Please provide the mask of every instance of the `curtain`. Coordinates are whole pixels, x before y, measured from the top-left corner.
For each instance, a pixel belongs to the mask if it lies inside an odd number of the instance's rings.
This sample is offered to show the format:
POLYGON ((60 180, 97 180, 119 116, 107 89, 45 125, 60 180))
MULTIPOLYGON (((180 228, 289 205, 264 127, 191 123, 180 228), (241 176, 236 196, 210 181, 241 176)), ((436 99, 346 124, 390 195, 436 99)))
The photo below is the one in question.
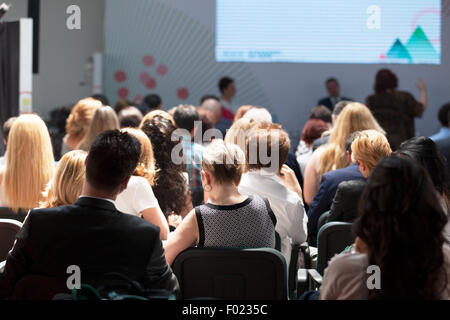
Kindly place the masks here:
MULTIPOLYGON (((0 23, 0 125, 2 126, 5 121, 11 117, 19 115, 19 67, 20 23, 18 22, 8 22, 0 23)), ((4 153, 4 146, 2 142, 0 143, 0 150, 4 153)))

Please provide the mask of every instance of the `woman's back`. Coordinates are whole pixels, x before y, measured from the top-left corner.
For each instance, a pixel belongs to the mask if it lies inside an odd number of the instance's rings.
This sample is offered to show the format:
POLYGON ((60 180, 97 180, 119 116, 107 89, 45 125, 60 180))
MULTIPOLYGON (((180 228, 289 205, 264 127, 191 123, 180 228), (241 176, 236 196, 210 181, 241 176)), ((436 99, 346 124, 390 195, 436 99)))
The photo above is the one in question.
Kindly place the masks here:
POLYGON ((199 228, 199 247, 222 247, 259 248, 264 247, 275 248, 275 228, 276 220, 275 216, 270 208, 268 201, 258 196, 249 196, 249 198, 243 202, 238 204, 227 206, 220 206, 209 203, 195 208, 196 215, 199 228))

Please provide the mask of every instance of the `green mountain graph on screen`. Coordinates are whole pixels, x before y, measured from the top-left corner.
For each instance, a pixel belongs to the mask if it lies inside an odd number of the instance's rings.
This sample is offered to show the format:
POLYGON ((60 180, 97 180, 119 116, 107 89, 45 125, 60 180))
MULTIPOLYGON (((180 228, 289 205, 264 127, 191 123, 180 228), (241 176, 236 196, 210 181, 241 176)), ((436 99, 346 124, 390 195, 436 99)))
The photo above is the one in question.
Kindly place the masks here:
POLYGON ((441 39, 430 40, 425 31, 423 26, 419 25, 418 21, 422 15, 430 14, 440 14, 440 10, 427 9, 418 13, 412 23, 415 28, 409 39, 406 43, 403 43, 400 38, 396 38, 387 54, 380 55, 380 60, 388 60, 389 62, 410 63, 440 63, 440 48, 438 51, 432 42, 439 42, 441 39))

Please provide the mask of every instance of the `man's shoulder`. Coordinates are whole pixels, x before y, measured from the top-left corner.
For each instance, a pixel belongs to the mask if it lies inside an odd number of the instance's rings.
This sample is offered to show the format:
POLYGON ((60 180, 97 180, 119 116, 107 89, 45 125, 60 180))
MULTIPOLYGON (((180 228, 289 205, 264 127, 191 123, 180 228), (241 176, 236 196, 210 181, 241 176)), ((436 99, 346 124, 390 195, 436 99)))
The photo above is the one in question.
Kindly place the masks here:
POLYGON ((350 180, 341 182, 338 186, 338 190, 345 193, 350 192, 361 192, 364 188, 366 184, 366 181, 363 179, 359 179, 355 180, 350 180))

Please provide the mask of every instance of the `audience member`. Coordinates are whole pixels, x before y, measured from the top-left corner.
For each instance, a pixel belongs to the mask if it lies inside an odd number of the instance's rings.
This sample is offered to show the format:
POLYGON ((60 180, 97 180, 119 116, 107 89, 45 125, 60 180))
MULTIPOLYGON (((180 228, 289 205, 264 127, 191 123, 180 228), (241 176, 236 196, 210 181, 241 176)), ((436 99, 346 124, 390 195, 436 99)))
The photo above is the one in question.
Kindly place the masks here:
POLYGON ((354 225, 354 231, 356 235, 355 246, 350 252, 338 255, 331 260, 325 272, 325 276, 320 292, 320 300, 356 299, 361 300, 391 300, 406 299, 411 300, 450 299, 450 247, 442 236, 442 231, 448 219, 442 208, 431 181, 424 169, 412 161, 396 157, 382 159, 372 173, 365 188, 359 204, 359 216, 354 225), (368 289, 367 269, 371 264, 380 267, 380 288, 368 289))
POLYGON ((338 117, 334 126, 328 143, 313 152, 313 154, 305 169, 305 178, 304 195, 306 203, 310 204, 317 193, 320 180, 323 174, 332 170, 343 168, 349 165, 345 148, 345 142, 348 136, 353 132, 371 129, 384 133, 384 131, 375 119, 368 108, 364 105, 359 103, 351 103, 344 108, 338 117))
POLYGON ((312 155, 313 151, 313 145, 314 141, 321 137, 322 133, 329 130, 330 126, 325 122, 321 120, 317 119, 309 119, 306 123, 303 129, 300 141, 296 151, 296 159, 300 166, 302 175, 303 175, 307 164, 312 155))
POLYGON ((163 106, 163 104, 162 100, 160 96, 156 94, 150 94, 146 96, 145 96, 142 103, 139 108, 142 113, 144 116, 149 112, 156 110, 162 110, 163 106))
POLYGON ((331 126, 330 130, 328 130, 322 133, 321 137, 320 137, 314 141, 313 148, 313 152, 318 148, 323 145, 327 144, 329 140, 332 128, 333 128, 339 115, 346 106, 352 103, 351 101, 342 100, 337 103, 334 108, 331 117, 331 126))
POLYGON ((107 106, 102 106, 96 110, 94 117, 93 117, 85 136, 77 148, 85 151, 89 151, 90 147, 97 136, 101 133, 105 131, 112 130, 117 130, 120 128, 119 121, 115 112, 111 107, 107 106))
MULTIPOLYGON (((3 138, 3 142, 6 148, 7 145, 9 133, 11 129, 12 126, 17 119, 19 117, 11 117, 4 123, 2 128, 3 138)), ((6 165, 6 150, 4 156, 0 157, 0 167, 2 167, 6 165)))
POLYGON ((438 118, 442 127, 439 132, 429 138, 434 141, 441 152, 446 158, 447 162, 447 168, 450 168, 450 103, 447 103, 439 109, 438 118))
POLYGON ((90 97, 96 100, 101 102, 103 106, 110 106, 109 101, 109 100, 105 95, 101 94, 95 94, 90 97))
POLYGON ((300 244, 307 240, 307 218, 303 204, 301 187, 293 171, 283 164, 286 162, 290 147, 290 142, 289 137, 286 132, 282 130, 280 125, 263 123, 250 132, 246 148, 246 156, 249 172, 243 175, 239 188, 239 192, 246 195, 257 195, 268 199, 277 219, 276 230, 279 234, 281 239, 281 249, 289 264, 292 243, 300 244), (265 150, 265 154, 261 154, 261 150, 265 150))
POLYGON ((276 243, 275 230, 276 219, 271 209, 267 199, 256 196, 245 196, 241 194, 238 188, 245 166, 245 154, 237 145, 225 143, 221 140, 215 140, 205 150, 202 165, 202 182, 209 199, 208 203, 197 207, 190 212, 165 244, 166 258, 170 265, 179 253, 190 246, 207 247, 257 248, 262 247, 274 248, 276 243))
POLYGON ((272 120, 272 116, 270 113, 266 108, 258 107, 253 107, 244 114, 242 118, 248 118, 253 120, 257 122, 261 122, 272 123, 273 119, 272 120))
POLYGON ((258 126, 258 123, 252 119, 248 118, 242 118, 233 123, 233 124, 227 132, 225 137, 224 142, 234 144, 239 146, 241 150, 245 153, 246 149, 247 142, 251 132, 251 130, 258 126))
POLYGON ((138 128, 143 118, 143 116, 141 112, 138 108, 131 106, 130 106, 121 110, 118 114, 118 118, 120 126, 120 128, 124 128, 129 127, 134 128, 138 128))
POLYGON ((153 190, 161 209, 166 217, 172 214, 179 215, 183 217, 192 209, 192 203, 190 197, 188 176, 186 172, 183 163, 174 162, 172 158, 172 152, 179 142, 177 141, 172 141, 173 134, 176 129, 171 116, 161 110, 160 113, 154 113, 153 115, 147 114, 144 118, 140 128, 149 138, 151 142, 156 162, 156 169, 155 184, 153 190))
POLYGON ((340 93, 340 86, 336 78, 328 78, 325 83, 328 94, 328 97, 321 99, 318 103, 318 105, 322 105, 327 107, 331 112, 339 101, 345 100, 350 101, 353 99, 346 98, 341 96, 340 93))
POLYGON ((232 103, 232 99, 236 93, 236 89, 235 87, 234 80, 228 77, 225 77, 220 80, 218 84, 219 90, 221 94, 220 100, 221 108, 221 114, 222 112, 221 121, 215 127, 220 130, 224 136, 226 131, 231 125, 234 119, 234 109, 232 103))
POLYGON ((222 138, 222 136, 219 137, 216 130, 210 130, 215 128, 215 120, 213 113, 208 110, 201 107, 197 107, 199 108, 196 108, 198 114, 200 118, 201 124, 201 126, 202 146, 205 147, 215 138, 222 138))
POLYGON ((329 126, 331 126, 332 120, 332 111, 326 107, 322 105, 320 105, 311 109, 309 117, 309 119, 315 119, 324 121, 324 122, 329 124, 329 126))
POLYGON ((202 186, 201 169, 202 157, 204 150, 203 146, 193 141, 194 137, 199 134, 196 133, 199 128, 198 124, 200 121, 199 115, 194 106, 188 105, 179 105, 174 114, 174 120, 178 128, 186 130, 187 135, 179 135, 182 140, 183 157, 189 177, 189 183, 193 207, 195 207, 201 204, 204 199, 204 194, 202 186))
POLYGON ((47 186, 46 190, 44 192, 45 200, 40 203, 40 208, 52 208, 75 203, 81 194, 85 179, 85 164, 87 153, 81 150, 75 150, 67 153, 62 157, 57 166, 54 176, 47 186))
POLYGON ((422 79, 419 78, 418 87, 420 91, 420 100, 416 101, 412 94, 402 91, 397 90, 398 84, 398 78, 390 69, 380 69, 376 75, 375 86, 375 94, 366 98, 366 104, 372 112, 374 116, 387 133, 387 138, 391 145, 392 150, 397 150, 402 142, 415 136, 415 132, 414 117, 421 117, 427 106, 427 94, 426 87, 422 79))
POLYGON ((199 109, 208 111, 212 114, 213 124, 215 126, 220 123, 222 116, 221 105, 219 101, 214 98, 210 98, 205 100, 201 103, 201 104, 199 109))
POLYGON ((336 194, 331 205, 330 214, 326 222, 336 221, 349 222, 353 222, 357 215, 357 210, 358 202, 364 189, 367 179, 377 164, 382 158, 390 156, 392 151, 386 136, 375 130, 367 130, 358 133, 351 146, 352 155, 352 159, 358 166, 365 179, 360 179, 341 182, 336 190, 336 194))
POLYGON ((340 183, 345 181, 360 180, 364 179, 364 178, 357 164, 353 163, 351 146, 353 142, 359 134, 358 131, 350 134, 346 140, 345 145, 347 166, 343 168, 331 171, 324 174, 321 179, 318 191, 308 209, 307 216, 308 214, 308 227, 309 241, 312 246, 316 245, 317 241, 318 225, 318 221, 321 215, 330 209, 334 196, 335 198, 336 191, 340 183))
POLYGON ((122 100, 118 100, 114 106, 114 108, 113 108, 117 115, 124 109, 128 107, 134 106, 133 105, 133 103, 125 99, 120 99, 122 100))
POLYGON ((131 175, 135 170, 140 154, 140 146, 138 140, 127 133, 121 133, 116 130, 101 133, 92 144, 86 163, 86 179, 80 199, 73 205, 47 209, 35 209, 30 212, 7 259, 4 271, 0 276, 0 298, 10 297, 18 281, 29 275, 42 274, 54 277, 60 277, 62 282, 66 282, 68 266, 76 265, 82 270, 80 283, 93 285, 104 274, 114 272, 119 273, 140 284, 144 289, 153 290, 165 290, 169 294, 178 287, 177 281, 165 259, 158 228, 140 218, 118 212, 114 205, 114 201, 119 193, 126 188, 131 175))
POLYGON ((140 157, 135 170, 133 174, 130 178, 126 189, 118 195, 115 204, 117 209, 121 212, 141 217, 160 228, 160 236, 162 240, 166 240, 169 232, 168 222, 161 209, 152 189, 154 185, 156 172, 155 167, 155 161, 151 142, 147 136, 140 130, 132 128, 125 128, 120 132, 126 132, 135 138, 140 142, 141 148, 140 157))
POLYGON ((207 94, 202 97, 200 101, 200 105, 201 105, 207 100, 212 99, 218 101, 216 102, 220 102, 220 98, 215 95, 207 94))
POLYGON ((66 135, 63 140, 63 145, 61 153, 63 155, 69 151, 77 149, 78 146, 85 136, 88 130, 93 117, 97 109, 101 107, 102 103, 98 100, 91 98, 85 98, 87 99, 80 100, 73 108, 67 120, 66 125, 66 135))
POLYGON ((54 170, 54 160, 50 136, 47 128, 43 120, 38 116, 34 114, 26 114, 20 116, 14 123, 9 134, 8 140, 6 165, 0 173, 1 182, 0 189, 0 207, 11 207, 17 214, 15 218, 18 220, 23 220, 25 216, 19 213, 19 209, 27 210, 38 207, 40 202, 44 200, 43 193, 47 185, 53 176, 54 170))

